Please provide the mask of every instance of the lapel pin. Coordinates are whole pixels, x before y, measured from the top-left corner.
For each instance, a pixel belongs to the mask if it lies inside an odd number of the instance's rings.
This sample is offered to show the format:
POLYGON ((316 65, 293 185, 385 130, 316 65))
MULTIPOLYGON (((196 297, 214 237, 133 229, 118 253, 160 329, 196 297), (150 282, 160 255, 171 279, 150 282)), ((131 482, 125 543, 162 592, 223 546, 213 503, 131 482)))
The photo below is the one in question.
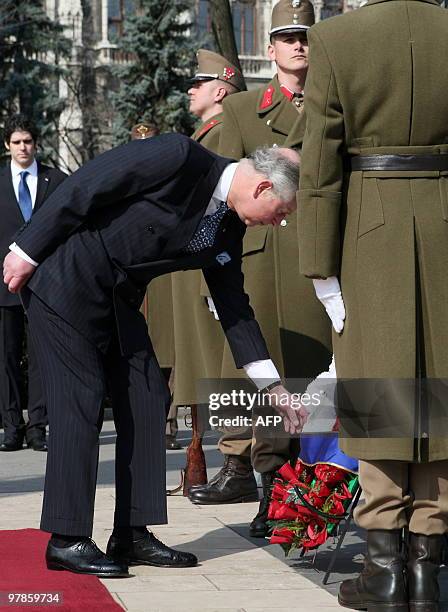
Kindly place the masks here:
POLYGON ((216 259, 220 265, 224 265, 230 261, 231 261, 231 258, 228 252, 224 251, 216 256, 216 259))

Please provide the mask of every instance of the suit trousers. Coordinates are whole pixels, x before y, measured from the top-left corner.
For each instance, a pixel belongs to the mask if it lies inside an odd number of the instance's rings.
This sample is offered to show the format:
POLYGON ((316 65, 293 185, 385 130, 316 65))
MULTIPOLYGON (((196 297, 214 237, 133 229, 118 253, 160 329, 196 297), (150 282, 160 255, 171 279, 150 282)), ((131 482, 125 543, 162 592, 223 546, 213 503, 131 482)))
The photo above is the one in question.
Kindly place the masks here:
POLYGON ((289 461, 295 462, 299 453, 300 443, 298 438, 290 438, 286 437, 278 438, 263 436, 262 430, 254 433, 246 428, 236 428, 232 433, 231 428, 226 428, 225 433, 220 439, 218 443, 218 449, 225 455, 237 455, 251 458, 251 462, 253 467, 257 472, 264 473, 276 470, 289 461))
POLYGON ((129 357, 122 357, 114 337, 106 355, 30 291, 22 292, 39 361, 47 402, 50 432, 41 527, 44 531, 55 532, 67 535, 90 536, 92 532, 95 494, 99 453, 99 439, 103 418, 103 401, 106 391, 111 399, 117 435, 115 465, 116 502, 114 520, 115 526, 138 526, 167 523, 165 484, 166 477, 165 420, 170 397, 168 388, 148 339, 147 349, 129 357))
POLYGON ((24 401, 27 396, 28 422, 26 429, 26 439, 30 440, 45 430, 47 423, 47 416, 38 366, 33 346, 29 336, 24 310, 21 305, 0 308, 0 407, 6 438, 11 439, 22 436, 25 431, 25 422, 23 417, 24 401), (25 384, 22 364, 25 338, 26 337, 28 359, 27 364, 28 386, 27 395, 24 391, 25 384))
POLYGON ((400 529, 406 526, 411 532, 425 535, 442 534, 448 532, 448 460, 423 463, 413 463, 395 460, 382 460, 380 461, 360 461, 359 466, 360 483, 363 490, 364 498, 355 510, 355 521, 361 527, 368 530, 379 529, 400 529))

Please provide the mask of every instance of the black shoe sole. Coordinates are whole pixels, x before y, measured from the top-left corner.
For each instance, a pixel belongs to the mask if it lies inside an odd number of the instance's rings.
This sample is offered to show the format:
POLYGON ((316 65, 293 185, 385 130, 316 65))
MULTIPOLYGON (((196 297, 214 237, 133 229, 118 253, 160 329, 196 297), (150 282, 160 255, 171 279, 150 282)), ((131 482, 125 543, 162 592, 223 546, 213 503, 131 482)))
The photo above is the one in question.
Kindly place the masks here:
POLYGON ((100 572, 92 572, 79 570, 63 565, 65 564, 54 562, 47 562, 47 569, 55 571, 68 571, 79 574, 92 575, 103 578, 119 578, 130 577, 129 573, 117 572, 118 573, 100 572))
POLYGON ((340 606, 351 609, 358 610, 365 610, 368 612, 408 612, 409 608, 407 603, 401 603, 401 604, 390 602, 374 602, 354 604, 349 603, 345 601, 338 596, 338 602, 340 606))
POLYGON ((242 503, 257 502, 259 501, 258 492, 257 493, 241 496, 237 498, 229 500, 221 501, 196 500, 189 497, 189 499, 193 504, 202 505, 218 505, 227 504, 242 503))
POLYGON ((338 602, 340 606, 351 609, 358 610, 368 610, 367 605, 368 604, 358 604, 356 605, 347 603, 338 596, 338 602))
POLYGON ((157 567, 176 568, 184 568, 195 567, 199 564, 197 562, 193 564, 189 563, 167 564, 152 562, 145 560, 136 560, 124 559, 113 557, 116 562, 123 563, 129 566, 135 566, 144 565, 157 567))

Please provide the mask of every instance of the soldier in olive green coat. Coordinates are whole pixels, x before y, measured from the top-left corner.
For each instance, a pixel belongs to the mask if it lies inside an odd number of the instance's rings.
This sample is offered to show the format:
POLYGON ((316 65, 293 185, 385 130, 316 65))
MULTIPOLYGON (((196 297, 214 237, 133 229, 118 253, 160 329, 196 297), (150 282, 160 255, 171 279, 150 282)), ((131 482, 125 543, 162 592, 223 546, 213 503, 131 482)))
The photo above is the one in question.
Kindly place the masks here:
MULTIPOLYGON (((224 336, 221 326, 212 313, 213 307, 201 270, 191 271, 176 272, 171 275, 172 281, 174 320, 174 338, 176 362, 174 373, 174 405, 195 405, 197 401, 197 385, 199 380, 204 378, 215 379, 220 377, 224 340, 224 336)), ((191 137, 213 152, 217 152, 222 121, 222 102, 228 96, 244 89, 244 80, 240 71, 224 57, 209 50, 201 49, 197 52, 198 67, 189 91, 191 112, 203 121, 191 137)))
MULTIPOLYGON (((296 215, 292 214, 281 227, 248 227, 243 243, 243 270, 245 277, 245 286, 273 359, 283 376, 294 378, 314 377, 328 367, 331 359, 331 327, 324 310, 315 296, 311 281, 300 277, 298 265, 296 215)), ((223 104, 224 122, 221 134, 219 152, 225 156, 240 159, 262 145, 283 145, 287 139, 297 147, 301 144, 305 126, 302 92, 308 67, 306 31, 314 22, 313 6, 307 1, 281 0, 273 10, 269 57, 277 63, 278 74, 263 88, 241 93, 226 99, 223 104)), ((233 433, 226 432, 218 446, 225 456, 225 466, 213 482, 189 495, 195 503, 226 503, 249 500, 255 489, 255 483, 249 461, 251 455, 253 468, 262 473, 263 488, 265 492, 258 515, 251 524, 251 535, 261 537, 266 536, 267 494, 274 471, 297 454, 297 440, 266 438, 258 437, 252 444, 252 432, 247 430, 233 433)), ((223 362, 222 377, 228 379, 240 378, 242 374, 235 369, 227 343, 223 362)))
MULTIPOLYGON (((342 383, 343 399, 352 399, 350 419, 342 402, 343 450, 360 459, 360 476, 366 501, 355 514, 359 524, 368 530, 367 570, 356 580, 342 583, 339 603, 356 609, 409 610, 414 612, 438 610, 437 575, 448 525, 448 438, 444 419, 435 419, 436 402, 420 384, 423 377, 436 393, 438 380, 448 378, 448 187, 448 66, 448 13, 434 0, 371 0, 361 9, 316 25, 309 33, 311 62, 306 89, 307 126, 303 149, 299 199, 299 242, 301 269, 305 275, 322 279, 315 284, 332 314, 345 303, 346 313, 345 327, 335 339, 336 370, 341 378, 356 380, 342 383), (401 548, 401 528, 410 530, 409 562, 404 568, 401 548), (356 384, 366 393, 357 401, 352 391, 356 384), (409 595, 402 576, 408 571, 409 595), (371 385, 367 379, 380 379, 371 385)), ((439 383, 439 405, 446 416, 447 393, 439 383)))

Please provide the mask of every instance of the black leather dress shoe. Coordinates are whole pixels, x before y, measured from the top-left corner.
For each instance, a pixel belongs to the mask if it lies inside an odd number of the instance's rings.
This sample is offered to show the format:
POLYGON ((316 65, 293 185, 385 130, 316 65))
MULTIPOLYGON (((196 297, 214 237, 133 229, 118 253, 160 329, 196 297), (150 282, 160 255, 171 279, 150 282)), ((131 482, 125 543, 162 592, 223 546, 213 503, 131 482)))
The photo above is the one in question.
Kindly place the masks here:
POLYGON ((17 451, 22 449, 23 447, 23 439, 5 439, 0 445, 0 451, 6 452, 17 451))
POLYGON ((249 458, 242 457, 234 455, 226 455, 224 466, 207 485, 194 486, 189 489, 188 496, 192 503, 205 505, 247 502, 258 501, 258 491, 252 467, 249 458))
POLYGON ((48 448, 45 434, 41 435, 43 436, 38 436, 34 437, 29 440, 27 440, 27 447, 32 449, 35 451, 47 452, 48 448))
POLYGON ((119 562, 129 565, 148 565, 160 567, 192 567, 197 565, 197 557, 193 554, 175 550, 167 546, 161 542, 151 533, 147 532, 141 539, 134 541, 128 538, 121 539, 116 536, 112 535, 109 540, 107 547, 107 555, 119 562))
POLYGON ((66 570, 76 573, 93 575, 105 578, 117 578, 129 576, 127 565, 116 561, 112 559, 103 553, 90 538, 83 538, 67 547, 57 547, 53 545, 51 539, 48 544, 46 554, 46 561, 48 570, 66 570))
POLYGON ((179 450, 183 448, 173 435, 166 435, 166 449, 169 450, 179 450))

